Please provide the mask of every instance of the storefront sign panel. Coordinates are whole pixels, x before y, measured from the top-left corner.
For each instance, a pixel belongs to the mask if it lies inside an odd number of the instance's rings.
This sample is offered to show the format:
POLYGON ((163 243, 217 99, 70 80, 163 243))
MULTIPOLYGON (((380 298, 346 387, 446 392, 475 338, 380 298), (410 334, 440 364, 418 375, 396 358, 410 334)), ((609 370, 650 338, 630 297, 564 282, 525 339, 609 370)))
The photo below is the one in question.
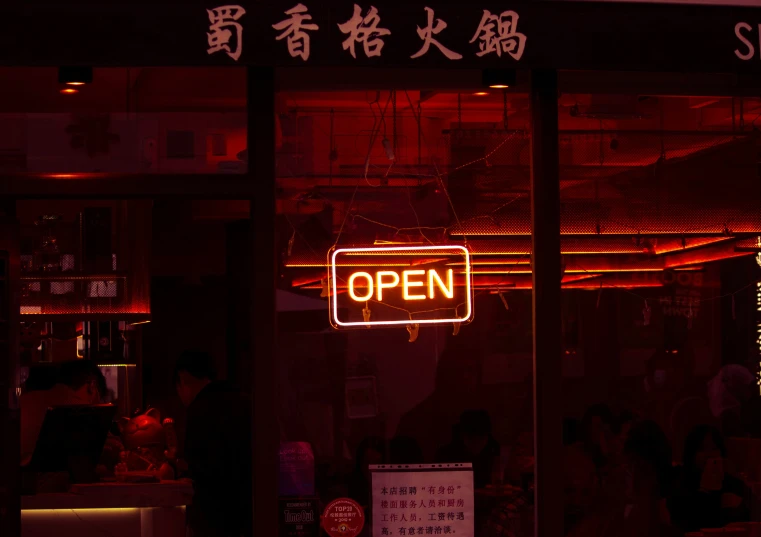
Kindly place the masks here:
POLYGON ((685 70, 760 70, 743 62, 752 57, 761 62, 761 50, 755 58, 752 33, 761 26, 761 9, 733 10, 711 6, 685 13, 685 6, 668 3, 657 5, 587 2, 511 2, 507 4, 453 5, 449 2, 412 2, 401 5, 386 2, 334 4, 327 6, 304 1, 288 9, 238 5, 208 10, 209 20, 207 54, 225 57, 234 64, 242 60, 261 62, 262 41, 267 51, 267 61, 282 65, 321 65, 419 67, 616 69, 685 70))
POLYGON ((757 32, 761 19, 761 8, 744 6, 558 1, 468 3, 451 0, 397 2, 388 0, 370 2, 341 0, 270 2, 155 3, 109 2, 43 3, 31 0, 23 3, 7 3, 0 7, 0 65, 184 66, 236 65, 443 68, 537 68, 761 73, 757 32), (757 50, 752 54, 747 41, 757 50))
POLYGON ((365 327, 419 324, 462 323, 469 321, 473 314, 470 254, 466 247, 457 245, 423 245, 409 246, 338 248, 329 254, 330 304, 331 323, 337 328, 365 327))

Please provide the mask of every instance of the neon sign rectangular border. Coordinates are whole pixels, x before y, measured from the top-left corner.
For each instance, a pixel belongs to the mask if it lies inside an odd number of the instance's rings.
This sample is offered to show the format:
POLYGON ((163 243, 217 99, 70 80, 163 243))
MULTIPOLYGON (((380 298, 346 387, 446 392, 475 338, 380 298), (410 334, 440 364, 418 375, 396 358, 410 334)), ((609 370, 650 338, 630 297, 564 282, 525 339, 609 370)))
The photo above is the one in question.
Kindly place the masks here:
POLYGON ((437 246, 424 245, 424 246, 340 248, 333 251, 330 256, 330 275, 331 279, 329 301, 330 299, 331 322, 336 326, 346 327, 407 325, 414 324, 429 324, 464 323, 471 320, 472 312, 472 294, 470 253, 466 247, 458 245, 443 245, 437 246), (435 319, 387 321, 368 321, 343 322, 338 319, 338 305, 334 297, 338 296, 337 275, 335 260, 338 254, 349 252, 353 253, 364 252, 421 251, 422 250, 455 250, 464 254, 466 262, 466 302, 467 308, 465 317, 446 319, 435 319))

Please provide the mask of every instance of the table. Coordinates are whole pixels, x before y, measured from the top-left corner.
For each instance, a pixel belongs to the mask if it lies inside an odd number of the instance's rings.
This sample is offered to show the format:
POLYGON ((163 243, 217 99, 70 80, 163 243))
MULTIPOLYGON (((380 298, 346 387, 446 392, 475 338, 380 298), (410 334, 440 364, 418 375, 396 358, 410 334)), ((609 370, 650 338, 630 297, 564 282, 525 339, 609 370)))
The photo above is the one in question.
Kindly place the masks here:
POLYGON ((185 507, 191 503, 193 494, 192 483, 185 481, 166 481, 159 483, 104 483, 72 486, 68 493, 41 494, 22 497, 22 537, 40 537, 54 535, 61 537, 102 537, 106 535, 113 537, 185 537, 185 507))

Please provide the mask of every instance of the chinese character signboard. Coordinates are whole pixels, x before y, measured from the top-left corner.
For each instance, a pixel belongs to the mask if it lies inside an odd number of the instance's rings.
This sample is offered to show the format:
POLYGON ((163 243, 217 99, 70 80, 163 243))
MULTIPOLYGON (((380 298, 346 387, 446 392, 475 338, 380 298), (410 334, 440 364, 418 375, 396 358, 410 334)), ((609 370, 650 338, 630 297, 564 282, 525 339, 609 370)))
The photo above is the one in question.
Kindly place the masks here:
POLYGON ((207 54, 212 54, 223 50, 229 57, 236 61, 240 58, 243 45, 242 37, 243 33, 243 27, 239 20, 247 12, 241 6, 223 6, 211 10, 207 10, 210 22, 209 33, 207 33, 208 43, 208 47, 207 54))
POLYGON ((470 256, 468 249, 458 245, 422 245, 416 246, 362 247, 342 247, 334 249, 329 255, 330 306, 331 323, 337 328, 454 323, 464 323, 470 321, 473 315, 472 279, 470 256))
POLYGON ((468 464, 450 464, 446 465, 411 465, 402 469, 389 466, 371 466, 372 476, 372 537, 404 537, 420 535, 457 535, 468 537, 474 535, 474 491, 472 466, 468 464))
MULTIPOLYGON (((589 4, 571 9, 569 1, 556 4, 517 1, 505 3, 460 4, 419 2, 398 3, 357 0, 353 2, 314 3, 305 0, 290 7, 223 5, 208 10, 207 53, 227 56, 232 62, 261 63, 264 50, 266 61, 288 65, 375 65, 419 67, 446 66, 525 68, 539 65, 543 67, 574 68, 581 61, 598 68, 604 64, 623 70, 632 62, 639 63, 638 67, 654 69, 672 50, 676 53, 685 45, 668 22, 658 38, 652 27, 657 22, 681 19, 678 11, 667 17, 663 11, 675 6, 663 6, 655 18, 643 14, 648 35, 634 35, 631 8, 618 2, 589 4), (244 32, 251 35, 250 56, 243 52, 244 32), (609 33, 605 43, 593 40, 603 34, 602 28, 609 29, 609 33)), ((734 20, 728 15, 721 37, 723 62, 737 65, 737 58, 744 61, 754 57, 752 18, 734 20)), ((707 37, 690 48, 696 56, 707 56, 696 49, 706 42, 716 43, 717 39, 707 37)), ((711 31, 718 25, 709 14, 705 20, 711 22, 711 31)), ((695 21, 695 13, 690 13, 690 21, 695 21)), ((756 13, 758 21, 761 25, 761 13, 756 13)))
MULTIPOLYGON (((729 0, 718 5, 682 5, 675 0, 658 4, 649 2, 510 1, 454 2, 447 0, 342 0, 263 2, 240 0, 233 3, 145 3, 118 1, 94 3, 54 3, 31 0, 22 3, 4 2, 0 7, 0 65, 206 66, 215 65, 365 67, 554 69, 733 73, 738 72, 761 73, 761 52, 758 39, 761 7, 721 7, 731 4, 752 5, 757 0, 729 0), (29 42, 28 28, 46 37, 29 42)), ((683 0, 707 4, 714 0, 683 0)))
POLYGON ((282 10, 263 33, 259 28, 260 20, 276 17, 271 8, 256 7, 254 20, 242 5, 224 5, 207 10, 209 25, 206 34, 207 54, 223 53, 235 62, 241 59, 245 43, 249 43, 254 55, 260 55, 261 40, 268 38, 272 41, 265 46, 267 53, 288 60, 297 60, 300 64, 308 63, 314 50, 324 59, 332 63, 339 58, 349 62, 388 58, 396 62, 405 60, 411 65, 419 65, 430 57, 442 62, 457 61, 468 55, 474 58, 491 57, 502 60, 502 64, 515 67, 522 58, 529 38, 519 28, 519 12, 509 9, 494 11, 487 9, 473 9, 468 18, 459 10, 440 8, 438 15, 434 7, 420 6, 409 20, 409 13, 400 19, 397 10, 370 4, 347 4, 345 9, 337 9, 327 12, 322 4, 315 4, 297 3, 288 9, 282 10), (244 26, 251 35, 250 41, 244 34, 244 26), (447 19, 458 25, 448 30, 450 24, 447 19), (443 14, 447 10, 446 20, 443 14))
POLYGON ((315 24, 307 22, 312 20, 312 16, 307 13, 308 8, 302 4, 299 4, 284 13, 291 17, 272 25, 272 29, 283 32, 275 38, 279 41, 287 37, 287 41, 288 52, 291 57, 298 57, 305 61, 309 59, 310 51, 310 36, 308 32, 319 30, 319 26, 315 24))

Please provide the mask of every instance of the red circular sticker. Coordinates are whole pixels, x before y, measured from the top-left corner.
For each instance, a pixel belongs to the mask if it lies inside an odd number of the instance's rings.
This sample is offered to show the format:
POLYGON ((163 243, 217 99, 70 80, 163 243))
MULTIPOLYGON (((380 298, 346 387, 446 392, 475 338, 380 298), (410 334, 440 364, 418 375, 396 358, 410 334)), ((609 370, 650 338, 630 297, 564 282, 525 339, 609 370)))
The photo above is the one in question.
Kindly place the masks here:
POLYGON ((365 519, 364 513, 362 508, 356 501, 346 498, 342 498, 333 501, 325 508, 322 519, 323 528, 330 537, 357 537, 364 527, 365 519))

